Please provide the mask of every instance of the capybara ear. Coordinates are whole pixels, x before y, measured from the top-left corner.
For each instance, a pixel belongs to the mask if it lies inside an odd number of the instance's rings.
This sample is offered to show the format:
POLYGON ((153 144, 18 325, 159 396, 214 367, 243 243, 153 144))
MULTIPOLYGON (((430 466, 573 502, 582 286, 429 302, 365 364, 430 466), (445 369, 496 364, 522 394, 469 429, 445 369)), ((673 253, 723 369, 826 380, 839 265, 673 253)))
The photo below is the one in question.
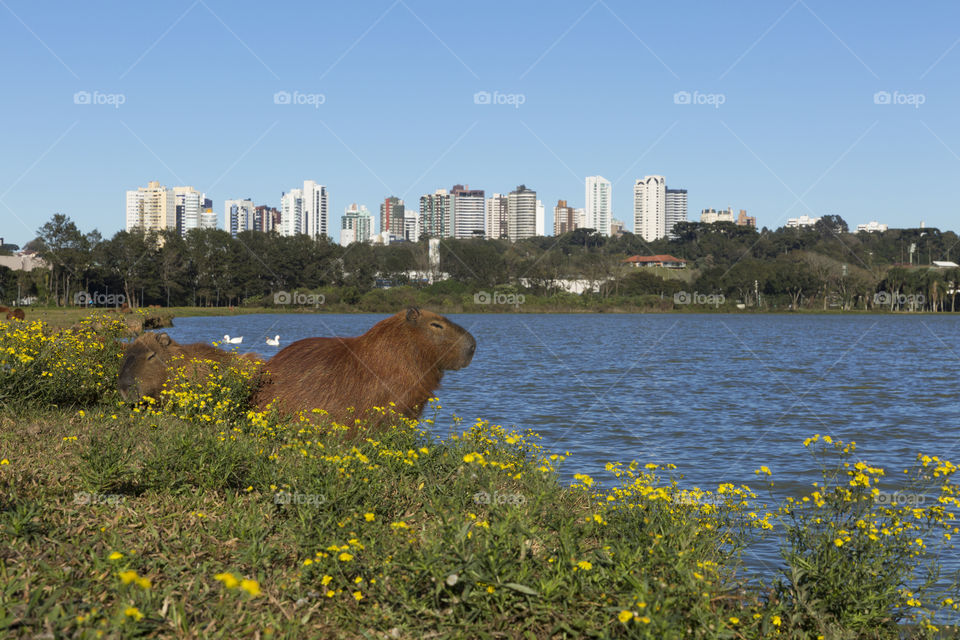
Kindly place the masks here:
POLYGON ((164 332, 157 335, 157 340, 160 345, 165 347, 171 345, 172 339, 164 332))
POLYGON ((407 309, 406 318, 408 322, 414 322, 420 318, 421 314, 419 308, 415 307, 411 307, 407 309))

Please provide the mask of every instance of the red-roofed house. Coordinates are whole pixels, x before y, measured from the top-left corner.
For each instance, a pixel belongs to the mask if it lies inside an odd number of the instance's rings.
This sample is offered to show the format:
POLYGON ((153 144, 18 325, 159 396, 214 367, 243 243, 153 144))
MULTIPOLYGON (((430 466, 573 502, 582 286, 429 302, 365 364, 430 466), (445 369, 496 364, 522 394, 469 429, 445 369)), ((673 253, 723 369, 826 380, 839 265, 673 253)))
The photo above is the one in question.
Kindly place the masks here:
POLYGON ((681 269, 686 267, 686 261, 664 254, 665 255, 642 256, 637 255, 628 258, 623 261, 636 267, 652 267, 656 266, 668 268, 681 269))

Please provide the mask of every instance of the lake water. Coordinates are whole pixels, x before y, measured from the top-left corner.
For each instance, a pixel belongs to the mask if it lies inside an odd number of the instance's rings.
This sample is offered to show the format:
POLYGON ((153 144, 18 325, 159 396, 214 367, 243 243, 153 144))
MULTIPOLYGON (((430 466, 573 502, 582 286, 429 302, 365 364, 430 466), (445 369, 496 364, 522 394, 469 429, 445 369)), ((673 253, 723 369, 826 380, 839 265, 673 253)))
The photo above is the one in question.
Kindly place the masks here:
MULTIPOLYGON (((572 453, 562 470, 565 478, 582 471, 602 480, 606 461, 674 463, 685 476, 684 484, 714 489, 722 481, 764 487, 753 472, 761 465, 769 466, 782 492, 805 492, 820 473, 801 441, 817 432, 857 442, 859 458, 898 474, 921 452, 954 460, 960 458, 960 377, 960 317, 924 315, 727 315, 663 314, 601 315, 460 314, 448 316, 475 335, 479 348, 469 368, 447 373, 437 394, 443 407, 437 423, 437 434, 447 434, 455 414, 467 424, 481 416, 501 425, 538 431, 547 451, 572 453)), ((219 340, 224 334, 245 337, 239 351, 253 351, 268 357, 295 340, 311 336, 359 335, 385 316, 361 314, 266 314, 227 317, 177 318, 169 334, 179 342, 219 340), (265 338, 280 334, 281 347, 266 346, 265 338)))

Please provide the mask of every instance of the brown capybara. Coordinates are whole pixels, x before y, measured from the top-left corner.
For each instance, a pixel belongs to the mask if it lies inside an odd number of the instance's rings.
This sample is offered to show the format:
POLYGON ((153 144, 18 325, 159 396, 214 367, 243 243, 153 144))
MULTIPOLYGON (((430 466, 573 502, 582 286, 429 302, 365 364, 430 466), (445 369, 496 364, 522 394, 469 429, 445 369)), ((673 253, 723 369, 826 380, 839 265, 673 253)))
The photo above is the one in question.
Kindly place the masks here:
POLYGON ((12 310, 7 309, 6 319, 10 320, 14 319, 19 320, 25 320, 25 312, 21 308, 17 308, 12 310))
POLYGON ((255 401, 262 410, 275 401, 274 406, 286 413, 309 412, 314 408, 325 410, 334 421, 353 422, 354 417, 364 417, 374 407, 391 408, 407 417, 419 418, 425 404, 439 384, 444 371, 461 369, 470 363, 476 349, 475 338, 459 325, 436 313, 410 308, 379 322, 360 337, 309 338, 297 341, 284 348, 264 365, 266 380, 255 395, 255 401))
POLYGON ((148 333, 142 335, 126 347, 118 379, 118 388, 123 399, 128 402, 137 402, 146 395, 158 400, 162 389, 172 369, 185 365, 189 367, 188 374, 196 380, 210 371, 203 361, 208 360, 229 364, 239 358, 254 362, 260 362, 255 354, 238 354, 225 351, 204 343, 180 344, 174 341, 165 333, 148 333))

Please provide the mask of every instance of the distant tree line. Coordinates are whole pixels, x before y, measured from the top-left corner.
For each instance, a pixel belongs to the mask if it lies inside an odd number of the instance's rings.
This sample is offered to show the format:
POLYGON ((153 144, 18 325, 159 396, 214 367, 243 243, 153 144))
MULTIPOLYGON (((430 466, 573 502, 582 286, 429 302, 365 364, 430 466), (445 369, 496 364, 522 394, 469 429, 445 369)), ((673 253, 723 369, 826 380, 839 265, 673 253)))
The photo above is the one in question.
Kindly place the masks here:
POLYGON ((842 218, 826 215, 813 227, 756 230, 726 222, 707 224, 689 222, 677 224, 672 237, 649 243, 629 232, 617 237, 603 236, 583 228, 557 237, 536 237, 513 243, 504 240, 444 239, 440 245, 440 270, 450 278, 430 285, 422 277, 430 268, 427 240, 386 246, 359 244, 342 247, 326 239, 248 232, 233 237, 221 229, 194 229, 183 238, 175 232, 146 233, 120 231, 107 240, 95 230, 85 234, 65 215, 57 214, 39 229, 37 238, 29 243, 52 267, 24 274, 0 266, 0 298, 35 296, 47 304, 73 305, 77 292, 119 293, 133 306, 222 306, 272 303, 272 295, 280 290, 329 291, 343 304, 356 304, 388 287, 409 289, 416 293, 467 297, 480 290, 507 290, 526 293, 540 300, 575 300, 563 287, 572 280, 587 284, 590 291, 575 297, 576 304, 671 306, 674 295, 681 291, 723 295, 726 303, 769 309, 897 309, 955 311, 960 269, 927 269, 932 260, 954 260, 960 251, 958 234, 934 229, 895 229, 880 233, 851 233, 842 218), (687 271, 629 267, 624 259, 634 255, 669 254, 688 261, 687 271))

